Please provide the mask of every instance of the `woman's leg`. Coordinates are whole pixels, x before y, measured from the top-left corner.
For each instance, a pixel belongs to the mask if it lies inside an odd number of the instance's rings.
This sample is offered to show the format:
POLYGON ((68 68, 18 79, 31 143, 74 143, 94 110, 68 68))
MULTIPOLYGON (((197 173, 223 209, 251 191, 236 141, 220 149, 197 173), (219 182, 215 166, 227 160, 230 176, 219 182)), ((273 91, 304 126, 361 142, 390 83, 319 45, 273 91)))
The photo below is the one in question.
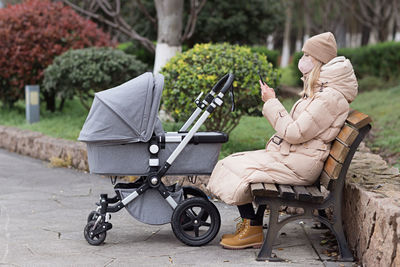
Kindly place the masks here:
POLYGON ((246 219, 250 219, 251 221, 251 225, 261 225, 263 224, 263 220, 265 209, 266 209, 266 205, 259 205, 257 212, 255 212, 252 204, 250 203, 246 203, 248 204, 240 205, 238 207, 241 218, 246 219))
POLYGON ((266 205, 259 205, 259 206, 255 215, 254 224, 255 225, 263 225, 263 221, 264 215, 266 209, 266 205))
POLYGON ((256 215, 252 204, 251 203, 247 203, 247 204, 237 206, 240 214, 241 218, 246 219, 254 220, 256 217, 256 215))

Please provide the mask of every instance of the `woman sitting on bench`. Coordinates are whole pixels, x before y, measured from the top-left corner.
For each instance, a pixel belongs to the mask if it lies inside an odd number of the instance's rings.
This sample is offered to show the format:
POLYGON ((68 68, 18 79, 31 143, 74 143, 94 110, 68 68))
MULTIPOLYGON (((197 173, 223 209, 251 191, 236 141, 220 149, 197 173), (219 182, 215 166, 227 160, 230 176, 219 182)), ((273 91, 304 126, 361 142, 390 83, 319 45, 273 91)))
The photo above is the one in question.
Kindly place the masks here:
POLYGON ((349 105, 355 98, 358 92, 358 83, 351 64, 349 60, 342 56, 337 56, 337 47, 333 33, 327 32, 312 37, 306 41, 302 49, 303 55, 298 64, 299 69, 303 74, 304 87, 300 98, 288 113, 276 96, 274 90, 260 81, 262 99, 265 103, 261 112, 277 132, 269 139, 265 149, 235 153, 219 161, 212 173, 208 185, 208 189, 227 204, 237 205, 242 221, 237 226, 236 233, 223 235, 220 243, 224 248, 233 249, 241 249, 249 247, 260 247, 263 241, 263 230, 262 226, 265 206, 260 206, 256 212, 252 204, 252 197, 250 187, 250 183, 271 183, 297 185, 311 185, 317 180, 323 168, 324 163, 329 154, 331 143, 335 138, 344 124, 349 112, 349 105))

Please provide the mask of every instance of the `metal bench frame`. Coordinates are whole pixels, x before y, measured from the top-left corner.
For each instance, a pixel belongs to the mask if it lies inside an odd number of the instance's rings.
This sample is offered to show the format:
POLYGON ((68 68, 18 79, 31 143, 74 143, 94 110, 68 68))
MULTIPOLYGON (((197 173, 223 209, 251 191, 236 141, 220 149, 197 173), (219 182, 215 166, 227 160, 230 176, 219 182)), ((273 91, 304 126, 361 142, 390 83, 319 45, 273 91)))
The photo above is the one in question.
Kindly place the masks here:
POLYGON ((344 161, 338 177, 334 182, 329 185, 329 194, 321 203, 317 203, 311 199, 307 200, 301 198, 295 186, 293 187, 296 194, 297 199, 288 199, 281 191, 279 196, 263 196, 259 194, 255 194, 254 198, 254 202, 259 205, 268 205, 270 210, 268 229, 265 240, 261 248, 257 257, 257 261, 282 261, 282 259, 271 256, 273 244, 281 228, 288 223, 297 220, 309 218, 317 220, 327 226, 334 234, 338 242, 341 261, 354 261, 353 256, 347 244, 346 238, 344 234, 342 222, 342 203, 343 191, 346 175, 350 164, 359 145, 371 128, 371 124, 368 124, 358 129, 359 132, 356 138, 349 147, 349 151, 344 161), (280 221, 279 220, 279 210, 280 206, 300 207, 304 209, 304 214, 300 214, 292 215, 280 221), (314 210, 323 210, 330 207, 333 209, 333 215, 332 222, 325 217, 318 215, 314 215, 314 210))

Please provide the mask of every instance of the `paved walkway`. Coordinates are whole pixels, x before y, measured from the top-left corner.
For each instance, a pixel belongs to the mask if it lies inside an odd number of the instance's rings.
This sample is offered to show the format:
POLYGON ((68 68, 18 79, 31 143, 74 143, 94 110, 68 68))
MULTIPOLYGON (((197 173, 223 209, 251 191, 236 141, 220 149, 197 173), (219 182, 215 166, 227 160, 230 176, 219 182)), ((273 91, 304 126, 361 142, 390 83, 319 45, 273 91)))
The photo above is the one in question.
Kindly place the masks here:
POLYGON ((0 150, 0 266, 202 266, 251 266, 255 265, 270 266, 352 266, 348 264, 326 262, 324 256, 316 253, 322 249, 318 247, 322 231, 310 230, 311 221, 306 221, 304 225, 293 223, 284 228, 274 250, 278 256, 289 260, 282 263, 260 262, 254 261, 258 249, 250 249, 233 251, 222 249, 218 244, 221 234, 235 230, 233 221, 238 215, 236 208, 220 203, 216 203, 222 218, 221 230, 216 239, 206 246, 200 247, 190 247, 181 243, 175 237, 169 224, 161 226, 152 226, 140 223, 131 217, 124 209, 112 216, 113 229, 108 232, 105 244, 97 247, 89 245, 83 237, 83 231, 88 213, 93 209, 100 193, 114 194, 109 179, 64 168, 49 168, 48 163, 0 150))

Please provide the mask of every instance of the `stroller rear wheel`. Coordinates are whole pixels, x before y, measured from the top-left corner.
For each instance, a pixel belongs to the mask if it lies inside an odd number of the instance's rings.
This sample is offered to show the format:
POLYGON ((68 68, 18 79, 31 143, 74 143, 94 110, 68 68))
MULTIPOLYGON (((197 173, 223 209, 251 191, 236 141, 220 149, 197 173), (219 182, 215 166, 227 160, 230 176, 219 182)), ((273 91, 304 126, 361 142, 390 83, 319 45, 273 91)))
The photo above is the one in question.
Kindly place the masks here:
POLYGON ((182 186, 184 196, 184 200, 185 199, 192 197, 201 197, 205 199, 208 199, 207 195, 201 190, 198 188, 190 186, 184 186, 183 188, 182 186))
POLYGON ((171 226, 176 237, 182 242, 190 246, 201 246, 206 244, 213 240, 218 233, 220 227, 221 221, 219 212, 213 203, 200 197, 192 197, 194 198, 189 198, 180 203, 175 209, 172 215, 171 226))
MULTIPOLYGON (((196 187, 188 186, 184 186, 183 189, 184 200, 192 197, 200 197, 204 199, 208 200, 208 198, 206 194, 203 191, 196 187)), ((189 225, 183 228, 186 231, 193 231, 193 229, 194 229, 192 225, 189 225)), ((185 223, 190 221, 190 219, 187 215, 184 220, 184 224, 185 223)), ((208 214, 204 214, 202 218, 205 222, 206 218, 207 220, 208 214)))
POLYGON ((84 229, 84 236, 87 241, 90 245, 94 245, 96 246, 101 244, 105 241, 106 237, 106 232, 98 233, 100 234, 95 235, 92 233, 95 229, 95 222, 97 222, 93 220, 88 222, 84 229))

